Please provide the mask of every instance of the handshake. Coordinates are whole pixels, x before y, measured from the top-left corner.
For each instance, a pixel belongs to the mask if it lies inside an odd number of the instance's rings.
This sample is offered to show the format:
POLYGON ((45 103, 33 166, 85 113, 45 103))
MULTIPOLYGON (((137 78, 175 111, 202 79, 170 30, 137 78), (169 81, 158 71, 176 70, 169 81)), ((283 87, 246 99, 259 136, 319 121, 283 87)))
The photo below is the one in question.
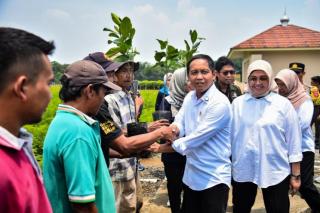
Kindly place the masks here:
MULTIPOLYGON (((174 152, 173 147, 172 149, 171 145, 176 138, 177 138, 179 134, 179 130, 176 126, 171 124, 170 126, 165 126, 167 125, 162 126, 155 131, 158 131, 160 134, 160 139, 166 143, 160 144, 157 142, 156 142, 151 145, 146 149, 152 152, 160 153, 169 152, 174 152)), ((159 121, 161 121, 160 119, 159 121)))

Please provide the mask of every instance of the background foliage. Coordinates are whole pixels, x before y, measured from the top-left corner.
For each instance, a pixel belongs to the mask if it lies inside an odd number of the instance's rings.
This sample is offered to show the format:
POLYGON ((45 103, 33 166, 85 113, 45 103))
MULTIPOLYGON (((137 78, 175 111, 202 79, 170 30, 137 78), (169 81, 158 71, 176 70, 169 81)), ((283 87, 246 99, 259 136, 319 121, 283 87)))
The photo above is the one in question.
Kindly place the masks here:
MULTIPOLYGON (((33 151, 35 155, 38 162, 42 165, 43 142, 45 138, 46 133, 51 121, 55 115, 56 110, 59 103, 61 103, 59 96, 60 85, 51 86, 52 98, 45 112, 42 117, 42 121, 40 123, 32 125, 28 125, 24 126, 27 130, 33 134, 33 151)), ((158 90, 142 90, 140 92, 144 100, 144 106, 142 114, 140 118, 140 122, 148 122, 152 121, 152 113, 154 110, 155 103, 158 90)))

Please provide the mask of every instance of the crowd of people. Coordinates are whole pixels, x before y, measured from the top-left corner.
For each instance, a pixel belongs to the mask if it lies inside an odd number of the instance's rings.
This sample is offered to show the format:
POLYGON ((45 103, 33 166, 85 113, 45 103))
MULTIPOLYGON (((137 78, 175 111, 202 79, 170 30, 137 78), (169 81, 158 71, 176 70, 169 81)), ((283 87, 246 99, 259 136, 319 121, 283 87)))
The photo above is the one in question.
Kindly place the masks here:
POLYGON ((0 27, 0 103, 2 107, 0 111, 0 212, 90 212, 131 213, 140 212, 143 202, 138 166, 139 152, 145 150, 161 153, 166 177, 170 208, 173 213, 216 212, 226 212, 230 189, 232 189, 233 212, 240 213, 250 212, 259 187, 262 191, 266 212, 290 212, 289 192, 293 195, 299 192, 313 212, 320 212, 320 194, 313 182, 315 152, 319 145, 320 75, 312 78, 312 88, 302 84, 306 66, 301 63, 291 63, 275 75, 271 64, 264 60, 253 61, 248 67, 246 79, 247 85, 244 92, 235 83, 235 66, 231 60, 223 56, 214 62, 210 56, 203 54, 194 55, 184 67, 164 76, 164 85, 159 91, 155 108, 158 117, 148 124, 138 122, 143 102, 140 96, 131 91, 135 73, 140 64, 132 61, 116 62, 109 59, 101 52, 91 53, 68 66, 61 77, 60 103, 46 134, 43 149, 42 172, 32 152, 32 136, 22 126, 39 122, 51 98, 50 87, 54 77, 48 56, 55 50, 54 44, 24 30, 0 27), (315 140, 311 127, 315 123, 315 140), (170 114, 169 118, 159 116, 170 114))

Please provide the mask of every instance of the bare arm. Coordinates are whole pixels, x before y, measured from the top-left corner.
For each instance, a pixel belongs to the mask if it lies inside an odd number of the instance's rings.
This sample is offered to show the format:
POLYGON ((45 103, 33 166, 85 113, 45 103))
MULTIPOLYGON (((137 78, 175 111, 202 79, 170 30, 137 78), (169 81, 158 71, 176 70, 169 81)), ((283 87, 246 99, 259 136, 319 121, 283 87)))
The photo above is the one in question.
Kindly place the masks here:
POLYGON ((98 210, 94 202, 86 203, 75 203, 71 202, 72 208, 73 208, 73 212, 78 213, 98 213, 98 210))
POLYGON ((161 128, 149 133, 134 136, 128 137, 123 136, 125 135, 120 135, 120 136, 111 142, 110 146, 121 154, 124 155, 128 155, 135 152, 142 150, 148 147, 156 141, 160 139, 163 139, 171 141, 173 140, 174 134, 171 127, 161 127, 161 128))

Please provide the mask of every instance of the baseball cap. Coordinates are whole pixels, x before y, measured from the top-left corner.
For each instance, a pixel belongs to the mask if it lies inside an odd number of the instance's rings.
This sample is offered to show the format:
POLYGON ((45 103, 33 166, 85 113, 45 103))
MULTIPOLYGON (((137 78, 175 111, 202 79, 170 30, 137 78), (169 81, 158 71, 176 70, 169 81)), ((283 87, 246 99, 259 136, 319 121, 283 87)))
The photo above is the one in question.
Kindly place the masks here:
POLYGON ((111 64, 112 64, 112 61, 108 59, 104 53, 102 52, 93 52, 95 53, 91 53, 82 60, 86 60, 93 61, 95 62, 102 66, 105 70, 106 72, 106 68, 111 64))
POLYGON ((69 86, 75 86, 73 87, 80 86, 85 86, 89 84, 102 84, 107 87, 114 90, 120 90, 122 89, 118 86, 109 81, 108 80, 106 73, 102 67, 98 64, 92 61, 86 60, 81 60, 73 63, 68 66, 65 71, 63 75, 65 77, 68 79, 69 86))
POLYGON ((132 63, 134 67, 134 72, 138 70, 139 68, 139 64, 140 63, 131 61, 127 61, 125 62, 113 62, 106 68, 106 72, 111 71, 116 71, 114 72, 118 71, 119 68, 124 65, 130 63, 132 63))

